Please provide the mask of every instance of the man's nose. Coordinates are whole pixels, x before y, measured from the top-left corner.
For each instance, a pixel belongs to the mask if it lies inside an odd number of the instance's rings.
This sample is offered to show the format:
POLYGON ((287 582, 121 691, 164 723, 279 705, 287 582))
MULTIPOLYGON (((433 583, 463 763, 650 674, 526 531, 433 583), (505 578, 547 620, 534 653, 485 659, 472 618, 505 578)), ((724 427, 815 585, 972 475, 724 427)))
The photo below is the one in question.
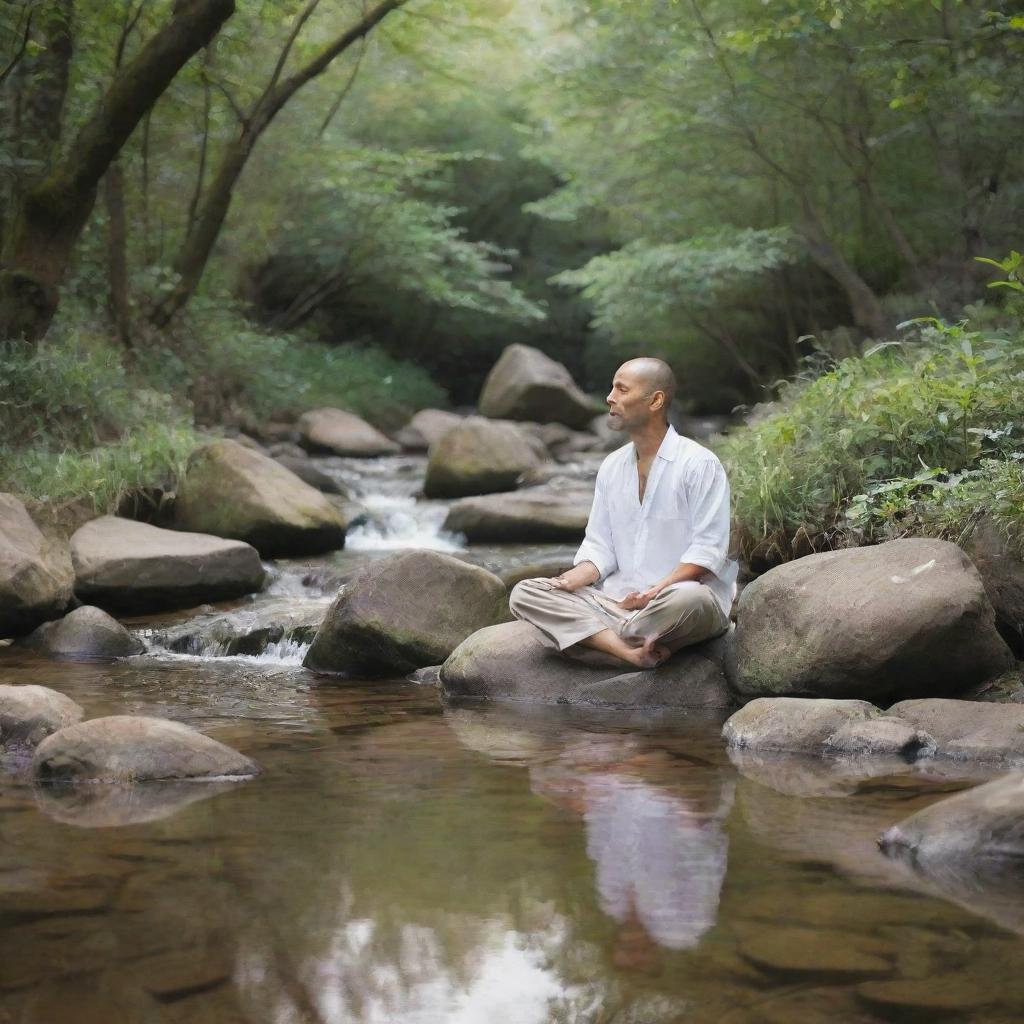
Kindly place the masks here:
POLYGON ((611 405, 613 400, 614 395, 614 391, 610 391, 605 400, 606 404, 611 405))

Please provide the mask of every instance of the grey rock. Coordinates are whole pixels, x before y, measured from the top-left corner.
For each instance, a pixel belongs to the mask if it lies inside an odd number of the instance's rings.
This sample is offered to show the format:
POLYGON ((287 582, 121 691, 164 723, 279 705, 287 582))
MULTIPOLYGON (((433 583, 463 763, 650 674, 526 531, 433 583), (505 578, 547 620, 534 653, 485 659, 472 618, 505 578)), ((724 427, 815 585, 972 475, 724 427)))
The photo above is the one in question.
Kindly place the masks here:
POLYGON ((334 601, 315 637, 303 664, 314 671, 371 677, 402 676, 418 668, 441 663, 471 632, 501 620, 506 608, 506 588, 495 575, 447 555, 425 549, 402 552, 374 561, 361 570, 334 601))
POLYGON ((981 575, 987 595, 995 610, 997 627, 1018 657, 1024 657, 1024 561, 1020 556, 1020 551, 1010 543, 1005 533, 988 517, 982 517, 963 546, 981 575))
POLYGON ((418 685, 433 686, 439 686, 440 682, 439 677, 440 665, 433 665, 420 668, 406 676, 407 680, 418 685))
POLYGON ((550 578, 561 574, 572 567, 576 549, 565 549, 542 559, 524 564, 511 566, 497 572, 505 586, 510 589, 523 580, 537 578, 550 578))
POLYGON ((461 422, 463 417, 457 413, 436 409, 424 409, 417 412, 405 426, 395 434, 395 440, 407 451, 425 451, 447 431, 461 422))
POLYGON ((483 415, 494 418, 560 423, 576 429, 584 429, 600 408, 600 404, 581 391, 566 368, 537 349, 514 343, 506 348, 486 378, 479 400, 479 408, 483 415))
POLYGON ((834 755, 849 755, 896 756, 910 759, 931 756, 936 752, 936 741, 927 733, 896 717, 883 717, 846 722, 825 740, 824 753, 834 755))
POLYGON ((48 657, 85 661, 98 660, 109 660, 141 654, 145 649, 144 644, 101 608, 86 605, 76 609, 58 621, 44 624, 26 639, 26 644, 35 648, 48 657))
POLYGON ((934 803, 887 830, 878 842, 885 853, 911 862, 920 870, 940 876, 948 869, 967 870, 980 874, 1005 868, 1017 872, 1024 854, 1024 772, 1016 771, 1005 776, 934 803))
POLYGON ((143 782, 153 780, 198 779, 253 776, 260 771, 253 761, 227 746, 183 724, 156 718, 123 715, 100 718, 62 728, 40 743, 33 758, 33 769, 39 781, 64 781, 143 782))
POLYGON ((0 747, 16 743, 35 745, 56 731, 79 722, 85 713, 76 702, 54 690, 42 686, 27 684, 7 685, 3 683, 0 687, 0 747))
POLYGON ((274 457, 278 463, 305 483, 324 493, 346 497, 347 493, 340 483, 313 463, 308 456, 298 458, 288 455, 279 455, 274 457))
POLYGON ((322 408, 305 413, 300 417, 297 426, 303 446, 312 452, 327 453, 344 456, 368 457, 399 453, 400 446, 364 420, 350 412, 331 408, 322 408))
POLYGON ((995 629, 994 614, 977 571, 957 545, 935 540, 905 539, 869 547, 814 554, 774 568, 747 586, 738 604, 736 644, 727 666, 731 683, 742 697, 795 696, 892 700, 902 697, 941 696, 956 693, 1006 671, 1012 664, 1012 654, 995 629))
POLYGON ((479 630, 459 645, 442 666, 440 676, 443 693, 448 697, 545 704, 571 704, 632 709, 720 709, 729 707, 731 700, 721 666, 722 641, 713 641, 682 650, 658 668, 643 671, 585 655, 575 659, 550 648, 536 628, 524 622, 510 622, 479 630))
POLYGON ((30 631, 42 622, 57 616, 66 608, 72 596, 74 576, 67 546, 44 536, 29 515, 21 501, 10 494, 0 493, 0 638, 17 636, 30 631))
POLYGON ((76 578, 75 590, 81 599, 110 610, 141 613, 239 597, 260 589, 265 574, 256 549, 246 543, 212 536, 159 528, 109 515, 84 524, 70 539, 76 578))
POLYGON ((962 699, 974 701, 997 703, 1009 703, 1024 704, 1024 662, 1019 662, 1016 666, 1003 674, 966 691, 961 695, 962 699))
POLYGON ((469 417, 446 433, 430 447, 424 489, 425 496, 433 498, 460 497, 512 490, 520 474, 540 464, 541 460, 527 436, 515 425, 490 421, 481 417, 469 417))
POLYGON ((308 452, 297 444, 291 441, 277 441, 268 446, 267 450, 267 454, 276 459, 280 459, 285 457, 291 460, 308 460, 309 456, 308 452))
POLYGON ((762 751, 778 751, 821 755, 828 739, 844 726, 877 718, 881 713, 877 707, 865 701, 780 697, 755 699, 733 714, 724 725, 722 735, 729 747, 762 751))
POLYGON ((1013 704, 998 704, 949 699, 921 699, 900 702, 892 706, 886 714, 898 717, 934 738, 937 756, 961 760, 1016 763, 1024 761, 1024 706, 1013 704))
POLYGON ((461 499, 451 506, 444 524, 444 530, 464 534, 470 542, 558 542, 582 540, 593 500, 593 489, 562 489, 538 487, 518 491, 510 494, 488 495, 461 499))
POLYGON ((315 554, 344 547, 345 522, 327 497, 270 457, 246 449, 231 440, 222 440, 203 446, 191 455, 179 485, 175 507, 175 525, 180 529, 243 541, 253 546, 265 557, 315 554))

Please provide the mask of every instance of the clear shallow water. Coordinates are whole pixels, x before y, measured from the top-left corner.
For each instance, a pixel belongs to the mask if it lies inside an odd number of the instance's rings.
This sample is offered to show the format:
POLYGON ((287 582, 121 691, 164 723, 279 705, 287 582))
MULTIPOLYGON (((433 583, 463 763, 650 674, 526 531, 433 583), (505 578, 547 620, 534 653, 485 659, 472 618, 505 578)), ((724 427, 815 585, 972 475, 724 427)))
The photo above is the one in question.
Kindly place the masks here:
MULTIPOLYGON (((18 650, 0 651, 0 680, 56 686, 83 704, 88 714, 149 713, 187 722, 257 759, 265 773, 249 783, 38 789, 26 777, 24 759, 8 758, 0 778, 0 1020, 5 1024, 208 1022, 219 1024, 488 1024, 720 1022, 1018 1021, 1024 1018, 1024 988, 1017 965, 1024 950, 1024 898, 1014 890, 934 889, 879 854, 873 840, 884 828, 968 781, 947 769, 914 775, 898 764, 840 773, 817 761, 728 759, 714 717, 639 716, 545 708, 443 707, 435 690, 399 682, 338 684, 317 679, 287 658, 150 655, 109 666, 41 662, 18 650)), ((325 600, 324 588, 303 578, 338 571, 338 555, 316 563, 283 563, 272 590, 225 613, 240 621, 288 599, 303 608, 325 600)), ((491 549, 464 553, 496 568, 542 558, 551 548, 491 549)), ((169 616, 163 626, 194 623, 204 612, 169 616)))

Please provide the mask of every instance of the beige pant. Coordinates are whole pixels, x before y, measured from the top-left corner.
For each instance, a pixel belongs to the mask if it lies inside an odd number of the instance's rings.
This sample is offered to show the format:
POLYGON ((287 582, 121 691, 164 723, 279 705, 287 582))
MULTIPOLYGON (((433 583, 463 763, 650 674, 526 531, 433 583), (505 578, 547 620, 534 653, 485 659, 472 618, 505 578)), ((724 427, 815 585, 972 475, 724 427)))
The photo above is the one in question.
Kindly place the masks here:
POLYGON ((570 593, 553 587, 546 578, 523 580, 512 589, 509 608, 516 617, 534 625, 561 651, 605 629, 611 629, 628 642, 644 641, 652 637, 673 651, 721 634, 728 628, 729 622, 711 591, 700 583, 692 582, 661 592, 645 608, 635 611, 626 611, 613 599, 589 585, 570 593))

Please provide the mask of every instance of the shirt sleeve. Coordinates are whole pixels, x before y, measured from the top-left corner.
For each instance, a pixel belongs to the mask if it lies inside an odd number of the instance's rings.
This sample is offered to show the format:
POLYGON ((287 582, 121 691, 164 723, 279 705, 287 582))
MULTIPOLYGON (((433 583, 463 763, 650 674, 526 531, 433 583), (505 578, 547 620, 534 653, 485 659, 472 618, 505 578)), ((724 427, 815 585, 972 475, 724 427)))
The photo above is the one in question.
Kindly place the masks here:
POLYGON ((611 525, 611 520, 604 474, 599 472, 595 485, 594 497, 584 539, 574 559, 574 566, 586 561, 592 562, 598 570, 601 581, 617 570, 617 560, 614 552, 611 525))
POLYGON ((709 458, 695 466, 685 474, 683 484, 690 512, 692 531, 690 541, 679 562, 700 565, 720 578, 728 565, 730 536, 730 492, 725 470, 717 459, 709 458))

